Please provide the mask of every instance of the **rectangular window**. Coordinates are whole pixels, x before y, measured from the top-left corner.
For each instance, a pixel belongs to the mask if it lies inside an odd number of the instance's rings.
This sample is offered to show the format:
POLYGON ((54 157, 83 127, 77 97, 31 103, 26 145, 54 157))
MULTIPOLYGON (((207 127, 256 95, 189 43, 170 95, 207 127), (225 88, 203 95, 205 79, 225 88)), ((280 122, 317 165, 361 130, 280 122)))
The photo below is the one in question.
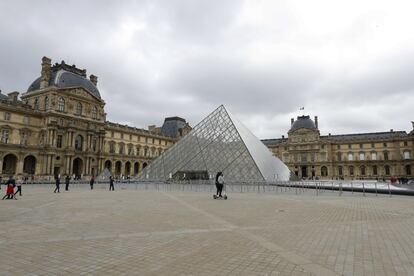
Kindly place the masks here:
POLYGON ((359 153, 359 160, 363 160, 361 161, 365 160, 365 154, 363 153, 359 153))
POLYGON ((325 149, 325 145, 321 145, 321 149, 325 149))
POLYGON ((340 145, 337 145, 337 149, 340 149, 340 145))
POLYGON ((351 143, 350 145, 349 143, 348 148, 351 149, 352 147, 351 143))
POLYGON ((359 144, 360 149, 362 149, 363 148, 363 144, 359 144))
POLYGON ((375 148, 375 144, 373 143, 371 143, 371 147, 374 148, 375 148))
POLYGON ((372 152, 371 155, 371 160, 377 160, 377 156, 376 152, 372 152))
POLYGON ((57 140, 56 144, 57 148, 62 148, 62 135, 57 135, 57 140))
POLYGON ((23 116, 23 124, 27 124, 25 125, 29 124, 29 117, 27 116, 23 116))
POLYGON ((129 138, 129 140, 132 140, 132 135, 130 133, 129 138))
POLYGON ((404 146, 408 146, 408 142, 406 141, 404 141, 404 146))
POLYGON ((2 132, 2 141, 1 139, 2 143, 8 144, 6 143, 8 143, 9 135, 9 130, 7 129, 3 129, 2 132))
POLYGON ((125 138, 124 137, 124 133, 121 133, 121 139, 125 138))
POLYGON ((110 143, 109 148, 110 153, 115 153, 114 143, 110 143))
POLYGON ((389 160, 388 152, 384 152, 384 160, 389 160))
POLYGON ((111 131, 111 136, 113 139, 114 135, 114 131, 111 131))
POLYGON ((386 147, 387 147, 387 143, 383 143, 383 146, 386 147))
POLYGON ((11 120, 11 114, 8 112, 4 112, 4 120, 9 121, 11 120))

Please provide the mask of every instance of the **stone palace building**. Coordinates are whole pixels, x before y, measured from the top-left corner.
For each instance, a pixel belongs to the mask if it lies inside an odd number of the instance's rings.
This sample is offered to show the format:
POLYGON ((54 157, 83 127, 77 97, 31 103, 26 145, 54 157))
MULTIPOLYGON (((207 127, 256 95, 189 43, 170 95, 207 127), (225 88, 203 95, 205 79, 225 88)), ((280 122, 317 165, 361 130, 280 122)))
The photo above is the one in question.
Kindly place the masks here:
MULTIPOLYGON (((49 58, 43 56, 40 76, 29 87, 27 91, 19 96, 19 92, 11 92, 7 96, 0 93, 0 176, 5 177, 12 174, 20 174, 48 180, 55 175, 87 176, 98 175, 106 168, 115 176, 132 176, 137 174, 149 163, 192 129, 184 119, 177 117, 166 118, 162 127, 149 126, 148 130, 106 121, 105 104, 97 87, 97 76, 91 75, 87 78, 86 71, 63 62, 52 65, 49 58)), ((299 116, 296 121, 291 118, 291 127, 286 138, 261 140, 278 157, 300 178, 337 179, 366 179, 387 178, 393 175, 400 177, 413 178, 414 166, 414 132, 395 131, 338 135, 320 135, 317 116, 314 121, 309 116, 299 116)))
POLYGON ((41 76, 32 83, 26 92, 19 96, 19 92, 12 92, 6 96, 0 93, 0 175, 4 177, 13 174, 19 174, 48 179, 56 175, 84 176, 99 175, 106 167, 114 176, 129 176, 136 175, 154 158, 158 156, 173 144, 192 129, 184 119, 177 117, 166 118, 163 127, 150 126, 148 130, 128 126, 106 121, 105 103, 101 96, 97 87, 97 77, 91 74, 88 80, 85 70, 78 69, 75 65, 68 65, 63 62, 52 65, 49 58, 43 56, 41 68, 41 76))
POLYGON ((296 121, 292 118, 288 136, 277 139, 267 139, 261 141, 300 178, 307 179, 387 179, 392 175, 405 178, 414 178, 414 173, 414 122, 412 122, 413 130, 408 134, 404 131, 397 131, 391 130, 387 132, 363 133, 339 135, 321 135, 318 126, 318 117, 315 116, 314 121, 308 116, 299 116, 296 121))

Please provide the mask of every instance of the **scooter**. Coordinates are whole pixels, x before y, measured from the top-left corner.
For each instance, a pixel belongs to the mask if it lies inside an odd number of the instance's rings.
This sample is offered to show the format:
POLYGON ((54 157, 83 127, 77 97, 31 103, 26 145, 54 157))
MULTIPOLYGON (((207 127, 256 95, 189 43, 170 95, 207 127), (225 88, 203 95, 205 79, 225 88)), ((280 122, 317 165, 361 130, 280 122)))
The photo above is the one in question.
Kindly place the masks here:
POLYGON ((215 194, 213 194, 213 198, 215 199, 222 200, 227 200, 228 198, 227 194, 226 193, 226 186, 224 183, 223 190, 223 195, 222 197, 218 196, 215 194))

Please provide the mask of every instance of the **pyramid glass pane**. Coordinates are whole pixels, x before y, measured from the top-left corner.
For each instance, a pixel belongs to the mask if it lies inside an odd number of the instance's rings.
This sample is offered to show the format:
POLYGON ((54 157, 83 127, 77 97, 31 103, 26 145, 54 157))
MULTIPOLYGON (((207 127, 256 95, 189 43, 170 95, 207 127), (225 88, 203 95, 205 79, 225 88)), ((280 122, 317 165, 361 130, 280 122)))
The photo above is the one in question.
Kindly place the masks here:
POLYGON ((242 123, 236 119, 222 106, 220 106, 203 120, 189 133, 145 168, 138 177, 142 179, 160 180, 164 181, 172 178, 177 179, 203 179, 214 178, 217 172, 222 171, 227 182, 248 182, 282 180, 288 180, 290 176, 290 172, 286 165, 271 154, 271 153, 262 142, 253 135, 242 123))

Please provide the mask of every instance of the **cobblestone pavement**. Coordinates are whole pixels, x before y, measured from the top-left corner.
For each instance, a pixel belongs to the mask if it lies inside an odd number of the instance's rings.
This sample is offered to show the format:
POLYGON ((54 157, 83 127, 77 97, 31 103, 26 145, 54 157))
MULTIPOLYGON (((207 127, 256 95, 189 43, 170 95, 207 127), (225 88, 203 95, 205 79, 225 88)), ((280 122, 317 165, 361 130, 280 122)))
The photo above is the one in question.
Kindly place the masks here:
POLYGON ((414 275, 414 198, 399 196, 388 197, 371 195, 366 197, 356 194, 339 197, 328 192, 316 196, 312 193, 288 194, 231 193, 229 200, 213 200, 209 192, 140 190, 126 189, 112 192, 99 188, 92 191, 82 188, 75 188, 68 192, 52 193, 53 189, 41 187, 24 187, 23 196, 16 200, 0 201, 0 275, 226 275, 414 275))

